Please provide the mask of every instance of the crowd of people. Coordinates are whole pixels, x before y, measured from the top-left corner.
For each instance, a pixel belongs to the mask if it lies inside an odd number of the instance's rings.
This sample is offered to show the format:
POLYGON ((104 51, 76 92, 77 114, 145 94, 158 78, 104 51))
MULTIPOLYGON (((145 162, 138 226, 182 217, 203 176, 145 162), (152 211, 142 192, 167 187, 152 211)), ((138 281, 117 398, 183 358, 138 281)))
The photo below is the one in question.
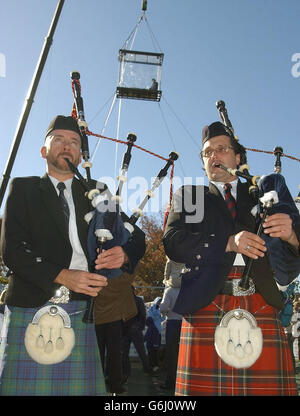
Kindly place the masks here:
MULTIPOLYGON (((155 374, 162 367, 161 352, 164 344, 163 362, 165 377, 160 388, 178 396, 223 395, 298 395, 293 358, 295 340, 299 334, 298 312, 291 316, 292 336, 281 320, 280 313, 286 306, 282 290, 294 282, 300 271, 300 215, 282 176, 278 174, 268 175, 260 184, 261 205, 249 192, 248 182, 242 182, 235 174, 237 168, 247 162, 246 150, 236 139, 230 129, 218 121, 203 128, 201 157, 210 186, 186 185, 176 191, 167 221, 162 242, 167 257, 163 283, 166 287, 162 296, 155 298, 147 308, 133 287, 133 272, 146 250, 144 232, 135 224, 130 233, 122 224, 129 219, 122 211, 115 236, 116 243, 93 251, 95 257, 91 262, 89 233, 90 229, 85 219, 90 216, 91 205, 79 180, 75 178, 71 165, 76 168, 81 160, 81 133, 76 119, 59 115, 51 120, 40 152, 46 163, 46 174, 40 177, 15 178, 11 180, 1 228, 1 256, 10 273, 1 313, 2 319, 0 351, 0 396, 91 396, 120 395, 126 392, 126 381, 131 377, 130 346, 134 345, 146 376, 155 374), (86 311, 89 304, 93 305, 94 322, 86 320, 86 311), (274 187, 278 194, 278 202, 274 204, 274 187), (262 232, 256 232, 261 221, 262 232)), ((98 200, 108 207, 114 204, 106 184, 90 181, 98 200)))

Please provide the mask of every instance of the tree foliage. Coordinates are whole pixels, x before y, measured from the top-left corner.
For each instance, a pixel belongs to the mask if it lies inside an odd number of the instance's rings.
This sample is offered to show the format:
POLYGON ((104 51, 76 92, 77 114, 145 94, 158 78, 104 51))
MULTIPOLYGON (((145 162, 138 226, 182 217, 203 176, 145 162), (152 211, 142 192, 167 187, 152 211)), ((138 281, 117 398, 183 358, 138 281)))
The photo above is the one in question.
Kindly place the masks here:
POLYGON ((149 302, 158 296, 162 296, 163 290, 163 277, 166 259, 166 258, 162 242, 163 232, 163 222, 162 215, 158 216, 150 215, 152 216, 143 216, 139 225, 142 230, 144 231, 146 240, 146 252, 144 256, 140 261, 135 271, 133 284, 137 288, 136 291, 137 295, 143 296, 145 302, 149 302))

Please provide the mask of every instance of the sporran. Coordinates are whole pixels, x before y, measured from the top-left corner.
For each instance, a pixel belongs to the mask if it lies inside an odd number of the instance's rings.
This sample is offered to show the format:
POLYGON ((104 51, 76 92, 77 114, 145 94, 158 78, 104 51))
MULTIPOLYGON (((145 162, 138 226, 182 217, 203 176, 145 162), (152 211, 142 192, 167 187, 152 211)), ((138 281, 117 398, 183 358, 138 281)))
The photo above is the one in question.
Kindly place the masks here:
POLYGON ((215 331, 214 342, 216 352, 225 363, 235 368, 249 368, 254 364, 261 354, 263 345, 263 337, 261 329, 257 325, 255 317, 249 312, 241 308, 228 311, 221 320, 215 331))
POLYGON ((38 310, 34 316, 31 322, 26 329, 24 342, 26 350, 31 358, 38 363, 47 365, 59 363, 65 360, 70 355, 75 344, 75 336, 74 331, 71 327, 71 322, 68 313, 62 308, 56 305, 49 305, 38 310))

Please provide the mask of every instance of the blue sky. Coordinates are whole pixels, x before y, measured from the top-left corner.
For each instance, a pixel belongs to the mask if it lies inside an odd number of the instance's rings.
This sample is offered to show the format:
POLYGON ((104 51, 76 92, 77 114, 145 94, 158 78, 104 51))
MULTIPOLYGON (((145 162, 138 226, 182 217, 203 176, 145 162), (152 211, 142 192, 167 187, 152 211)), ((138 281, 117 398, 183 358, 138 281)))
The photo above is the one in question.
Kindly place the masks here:
MULTIPOLYGON (((201 176, 206 184, 199 156, 202 126, 220 119, 215 104, 220 99, 225 100, 230 118, 241 143, 248 148, 270 151, 281 145, 285 154, 300 158, 299 140, 300 136, 299 109, 300 71, 298 65, 300 56, 299 29, 300 0, 188 0, 148 0, 147 20, 164 56, 162 75, 162 99, 160 103, 134 100, 121 100, 119 124, 119 139, 125 140, 129 131, 137 134, 137 144, 167 158, 172 149, 181 155, 175 166, 175 187, 185 181, 196 183, 196 178, 201 176)), ((70 71, 79 70, 86 117, 90 131, 101 133, 118 81, 118 52, 141 16, 141 0, 66 0, 30 114, 11 176, 43 175, 45 168, 44 160, 39 155, 48 124, 56 114, 70 114, 73 104, 70 71)), ((37 62, 57 4, 57 0, 0 0, 0 101, 1 139, 0 172, 4 172, 17 125, 37 62)), ((155 177, 165 162, 134 148, 128 175, 134 198, 136 187, 144 181, 132 179, 142 177, 151 187, 151 177, 155 177)), ((92 173, 95 178, 116 176, 115 158, 119 167, 125 147, 102 140, 93 161, 92 173)), ((272 172, 275 159, 273 155, 253 152, 247 152, 251 174, 260 175, 272 172)), ((282 171, 293 197, 299 193, 299 162, 283 157, 282 171)), ((142 20, 132 49, 151 52, 155 51, 147 24, 142 20)), ((120 100, 117 99, 103 135, 116 138, 120 100)), ((168 186, 158 192, 157 201, 147 211, 162 209, 168 199, 168 186)), ((90 137, 89 141, 92 154, 97 139, 90 137)))

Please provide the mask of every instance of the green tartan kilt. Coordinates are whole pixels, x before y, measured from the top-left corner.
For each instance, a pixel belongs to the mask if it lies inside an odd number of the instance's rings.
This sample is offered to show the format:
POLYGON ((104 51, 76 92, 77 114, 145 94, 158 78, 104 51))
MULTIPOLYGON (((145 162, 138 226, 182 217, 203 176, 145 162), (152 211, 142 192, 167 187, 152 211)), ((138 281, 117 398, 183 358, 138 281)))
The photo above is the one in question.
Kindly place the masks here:
POLYGON ((25 348, 24 337, 26 329, 35 314, 41 308, 25 308, 6 306, 5 315, 0 338, 0 395, 5 396, 102 396, 106 395, 105 383, 100 358, 95 332, 94 324, 84 324, 82 320, 86 307, 86 301, 72 301, 67 304, 58 304, 70 315, 71 325, 75 333, 75 345, 70 356, 58 364, 47 365, 39 364, 30 358, 25 348))

